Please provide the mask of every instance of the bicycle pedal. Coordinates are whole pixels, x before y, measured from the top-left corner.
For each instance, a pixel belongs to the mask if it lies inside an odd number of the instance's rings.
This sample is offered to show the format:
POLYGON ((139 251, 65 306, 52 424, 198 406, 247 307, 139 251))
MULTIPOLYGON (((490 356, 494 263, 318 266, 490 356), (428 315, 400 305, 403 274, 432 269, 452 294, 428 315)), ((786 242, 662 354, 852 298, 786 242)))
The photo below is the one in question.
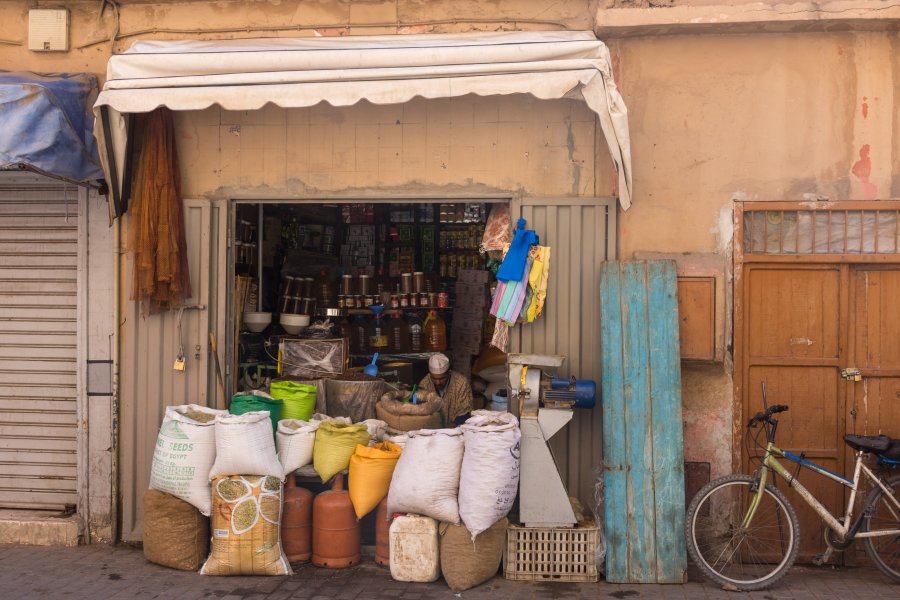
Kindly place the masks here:
POLYGON ((812 564, 819 567, 823 566, 828 563, 830 559, 834 549, 829 548, 826 552, 819 554, 815 555, 812 559, 812 564))

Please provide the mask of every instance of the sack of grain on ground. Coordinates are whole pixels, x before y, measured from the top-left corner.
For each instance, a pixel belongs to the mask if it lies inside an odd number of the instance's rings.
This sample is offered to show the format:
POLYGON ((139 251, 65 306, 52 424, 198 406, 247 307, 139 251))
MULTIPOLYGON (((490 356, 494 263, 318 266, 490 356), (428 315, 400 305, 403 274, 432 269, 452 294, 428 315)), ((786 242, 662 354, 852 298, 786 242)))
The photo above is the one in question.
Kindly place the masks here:
POLYGON ((237 415, 218 415, 215 424, 216 459, 209 473, 209 478, 248 473, 277 477, 281 481, 284 477, 284 470, 278 460, 268 411, 256 411, 237 415))
POLYGON ((465 447, 461 470, 458 501, 460 516, 473 538, 509 513, 517 494, 519 478, 520 441, 521 435, 517 418, 508 412, 474 411, 471 417, 461 426, 465 447))
POLYGON ((369 434, 365 424, 351 424, 331 422, 322 422, 316 433, 313 460, 313 466, 321 478, 322 482, 326 482, 336 474, 348 468, 350 459, 358 445, 369 445, 369 434))
POLYGON ((457 593, 487 582, 497 574, 502 560, 503 548, 506 542, 506 532, 509 521, 504 517, 487 529, 476 536, 472 536, 470 531, 463 525, 442 523, 440 527, 440 564, 442 574, 450 589, 457 593))
POLYGON ((213 478, 213 511, 211 519, 212 538, 210 555, 200 572, 204 575, 291 575, 292 571, 281 545, 280 531, 281 513, 283 501, 283 484, 277 476, 233 475, 213 478))
POLYGON ((350 459, 348 485, 350 499, 357 517, 361 519, 375 508, 388 493, 392 476, 397 462, 402 452, 401 448, 390 442, 380 442, 371 447, 358 445, 350 459))
POLYGON ((152 489, 146 491, 143 497, 143 552, 146 559, 156 564, 180 570, 197 571, 208 553, 209 541, 209 518, 201 514, 196 507, 167 493, 152 489))
POLYGON ((283 419, 279 422, 276 434, 276 449, 278 458, 286 475, 313 462, 313 451, 316 432, 319 426, 318 422, 311 423, 302 420, 290 419, 283 419))
POLYGON ((216 441, 214 421, 217 415, 226 415, 227 411, 214 410, 203 406, 190 404, 168 407, 160 429, 151 465, 150 488, 168 493, 193 505, 204 515, 210 515, 210 489, 208 475, 216 456, 216 441))
POLYGON ((388 512, 392 514, 398 512, 422 515, 444 522, 459 523, 460 519, 457 499, 464 448, 462 433, 460 428, 411 431, 393 474, 388 495, 388 512))

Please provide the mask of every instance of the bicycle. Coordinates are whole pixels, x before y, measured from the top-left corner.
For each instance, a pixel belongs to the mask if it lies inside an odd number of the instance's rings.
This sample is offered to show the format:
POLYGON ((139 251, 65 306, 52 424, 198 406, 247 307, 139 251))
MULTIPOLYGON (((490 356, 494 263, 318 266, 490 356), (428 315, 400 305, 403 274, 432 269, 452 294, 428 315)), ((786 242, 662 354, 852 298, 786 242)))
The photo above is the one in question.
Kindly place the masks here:
POLYGON ((685 530, 688 551, 692 559, 708 578, 730 589, 749 591, 764 589, 783 577, 793 565, 799 549, 799 523, 795 510, 783 492, 774 485, 776 478, 769 479, 769 473, 778 474, 825 521, 827 550, 816 562, 823 565, 834 551, 846 549, 857 538, 864 539, 866 552, 877 568, 894 581, 900 581, 900 474, 882 481, 864 462, 866 454, 875 453, 879 466, 900 467, 900 441, 884 436, 845 436, 845 442, 856 451, 856 462, 853 480, 847 479, 799 456, 780 449, 774 445, 778 422, 772 415, 789 410, 787 405, 767 406, 763 384, 763 412, 759 412, 747 423, 747 437, 752 437, 751 430, 762 424, 767 440, 760 468, 752 475, 742 474, 728 475, 709 483, 698 492, 688 507, 685 530), (778 457, 797 463, 797 470, 807 468, 849 488, 850 494, 844 518, 836 518, 779 462, 778 457), (875 484, 867 496, 862 509, 854 521, 853 511, 862 476, 875 484))

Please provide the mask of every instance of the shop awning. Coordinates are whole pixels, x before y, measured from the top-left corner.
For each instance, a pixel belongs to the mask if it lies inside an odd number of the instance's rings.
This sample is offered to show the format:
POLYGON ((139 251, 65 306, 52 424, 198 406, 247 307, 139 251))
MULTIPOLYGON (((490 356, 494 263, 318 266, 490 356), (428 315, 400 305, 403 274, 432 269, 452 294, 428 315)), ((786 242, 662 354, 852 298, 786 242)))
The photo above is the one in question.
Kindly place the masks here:
POLYGON ((0 71, 0 121, 2 128, 0 139, 0 169, 26 169, 75 183, 97 186, 99 180, 103 178, 94 137, 92 133, 93 119, 91 108, 97 96, 98 86, 95 76, 83 74, 63 74, 43 75, 34 73, 0 71))
POLYGON ((323 101, 335 106, 348 106, 364 100, 377 104, 404 103, 417 96, 431 99, 461 96, 466 94, 489 95, 528 93, 540 99, 581 98, 596 113, 618 171, 620 204, 626 210, 630 205, 632 182, 629 132, 625 104, 613 80, 608 48, 590 32, 564 32, 560 31, 372 36, 355 36, 339 38, 250 39, 219 41, 139 41, 124 53, 109 58, 106 83, 95 104, 96 134, 101 146, 101 157, 118 207, 122 196, 122 177, 128 138, 128 114, 148 112, 163 105, 173 110, 204 110, 215 103, 228 110, 255 110, 270 102, 283 108, 308 107, 323 101))

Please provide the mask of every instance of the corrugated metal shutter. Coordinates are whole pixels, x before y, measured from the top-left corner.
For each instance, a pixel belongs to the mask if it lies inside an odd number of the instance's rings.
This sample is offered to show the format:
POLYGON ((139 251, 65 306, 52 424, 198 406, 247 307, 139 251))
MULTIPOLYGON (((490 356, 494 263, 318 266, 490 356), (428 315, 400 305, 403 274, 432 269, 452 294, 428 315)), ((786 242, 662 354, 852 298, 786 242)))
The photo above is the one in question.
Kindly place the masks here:
POLYGON ((122 254, 123 267, 126 273, 122 279, 121 312, 124 322, 120 331, 120 449, 119 454, 121 538, 124 542, 142 540, 142 497, 149 484, 151 463, 158 431, 167 406, 184 404, 215 405, 215 381, 213 362, 208 354, 208 335, 216 326, 218 286, 222 284, 224 249, 217 237, 222 226, 219 221, 224 212, 206 200, 185 200, 184 205, 188 260, 193 296, 185 305, 205 308, 184 310, 182 332, 187 361, 184 373, 173 370, 178 348, 177 310, 143 317, 137 303, 129 300, 131 287, 131 262, 129 253, 122 254))
POLYGON ((58 509, 76 504, 76 397, 77 341, 76 328, 79 246, 78 241, 79 189, 44 177, 0 172, 0 507, 58 509))
MULTIPOLYGON (((526 218, 529 228, 536 230, 543 245, 551 246, 550 274, 547 298, 543 315, 532 324, 517 326, 511 336, 512 351, 539 354, 559 354, 567 357, 564 369, 566 374, 597 381, 599 392, 601 375, 599 310, 600 302, 599 266, 602 261, 615 259, 615 200, 611 198, 526 198, 513 200, 512 215, 526 218)), ((588 508, 593 501, 593 469, 602 463, 602 424, 600 406, 590 410, 576 410, 573 421, 551 440, 552 450, 561 475, 570 495, 577 496, 588 508)))

